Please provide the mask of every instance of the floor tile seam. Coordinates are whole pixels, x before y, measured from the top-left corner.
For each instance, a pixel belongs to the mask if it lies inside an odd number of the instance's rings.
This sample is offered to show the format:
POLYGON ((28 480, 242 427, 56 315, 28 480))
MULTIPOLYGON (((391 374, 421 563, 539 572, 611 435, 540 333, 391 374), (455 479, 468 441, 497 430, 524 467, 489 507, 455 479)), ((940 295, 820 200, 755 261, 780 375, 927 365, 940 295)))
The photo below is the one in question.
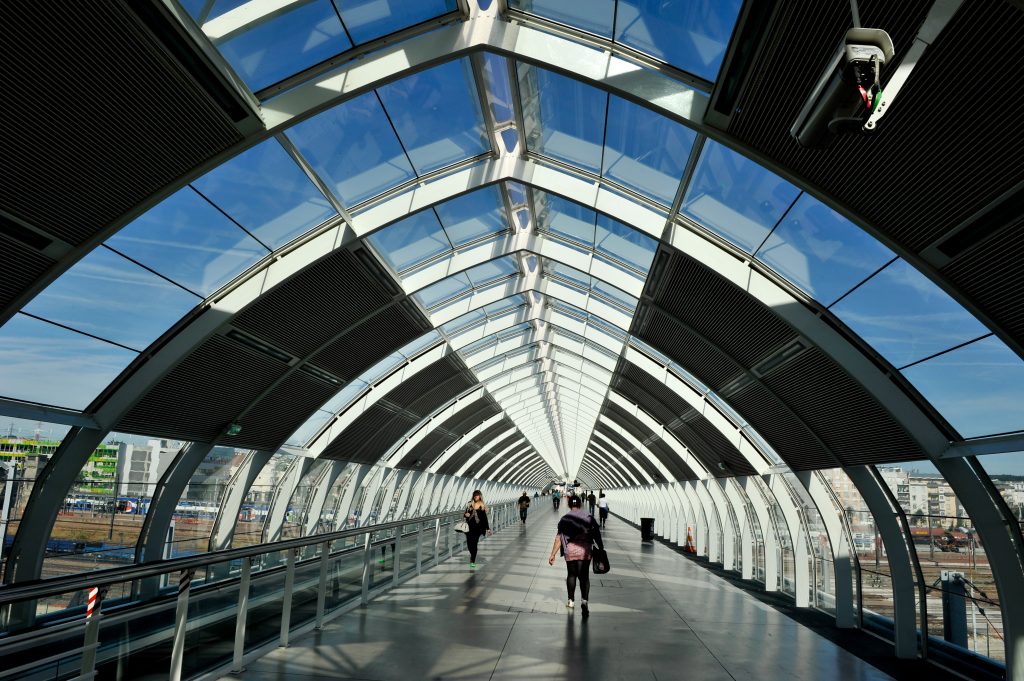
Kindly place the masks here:
POLYGON ((491 672, 488 679, 493 679, 495 673, 499 665, 508 643, 517 624, 521 613, 515 613, 515 617, 510 627, 504 643, 501 650, 498 654, 491 672))

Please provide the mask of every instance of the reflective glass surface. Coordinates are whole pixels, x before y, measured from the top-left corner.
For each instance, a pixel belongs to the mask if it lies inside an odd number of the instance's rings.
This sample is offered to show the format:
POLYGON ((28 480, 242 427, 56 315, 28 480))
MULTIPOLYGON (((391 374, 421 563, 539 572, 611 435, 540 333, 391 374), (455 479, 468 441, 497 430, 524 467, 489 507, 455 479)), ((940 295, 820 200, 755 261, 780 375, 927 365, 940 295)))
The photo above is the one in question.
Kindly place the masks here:
POLYGON ((451 246, 433 210, 428 209, 414 214, 374 233, 368 239, 375 249, 391 266, 396 272, 400 272, 433 257, 451 250, 451 246))
POLYGON ((876 271, 894 257, 893 253, 876 239, 811 196, 804 193, 757 252, 756 256, 823 304, 828 305, 876 271))
POLYGON ((606 254, 645 273, 649 270, 658 244, 656 240, 637 230, 627 226, 601 213, 597 218, 597 231, 595 247, 598 252, 606 254))
POLYGON ((495 123, 499 125, 513 121, 514 117, 512 96, 507 59, 491 52, 485 52, 483 56, 484 70, 484 77, 487 84, 487 98, 495 123))
POLYGON ((340 12, 349 36, 357 44, 364 43, 428 20, 456 9, 456 0, 418 0, 414 3, 407 0, 335 0, 336 7, 340 12))
POLYGON ((988 330, 972 315, 922 274, 901 259, 895 261, 830 308, 834 313, 894 365, 898 368, 986 334, 988 330))
POLYGON ((637 49, 710 81, 716 78, 742 4, 740 0, 618 0, 615 28, 615 40, 637 49))
POLYGON ((481 154, 490 149, 484 129, 480 100, 477 94, 469 60, 464 58, 446 63, 409 76, 380 88, 378 92, 414 168, 417 173, 423 174, 463 159, 481 154))
POLYGON ((598 89, 573 79, 545 70, 519 64, 520 91, 527 118, 527 145, 532 150, 555 159, 576 165, 591 172, 600 173, 601 166, 605 113, 608 95, 598 89))
POLYGON ((905 369, 902 372, 922 394, 950 423, 963 437, 974 437, 992 434, 1024 430, 1024 362, 996 337, 991 336, 905 369))
POLYGON ((107 241, 107 245, 198 294, 208 296, 269 252, 207 201, 187 186, 151 209, 118 232, 107 241))
POLYGON ((201 299, 102 246, 92 251, 52 283, 24 308, 26 312, 95 336, 140 350, 144 349, 188 311, 200 303, 201 299))
POLYGON ((137 353, 18 313, 0 328, 0 396, 20 400, 82 410, 136 357, 137 353))
POLYGON ((535 190, 534 197, 540 213, 539 222, 539 229, 593 247, 595 239, 595 227, 596 213, 585 206, 553 194, 535 190))
POLYGON ((192 183, 195 188, 269 248, 274 249, 303 234, 336 214, 333 208, 276 140, 270 139, 244 152, 192 183))
POLYGON ((709 140, 705 145, 692 180, 686 194, 681 212, 695 221, 731 241, 750 254, 757 250, 774 226, 790 207, 800 193, 797 188, 766 170, 756 163, 719 144, 709 140))
POLYGON ((499 187, 495 185, 471 192, 445 202, 436 206, 436 212, 453 246, 457 247, 466 243, 491 235, 496 234, 507 229, 507 216, 499 187))
POLYGON ((615 11, 615 0, 591 0, 585 3, 570 3, 563 0, 510 0, 509 7, 531 13, 588 31, 606 38, 611 38, 615 11))
POLYGON ((613 96, 609 98, 602 172, 604 176, 666 205, 672 204, 696 136, 694 131, 661 115, 621 98, 613 96))
POLYGON ((471 289, 473 285, 465 273, 460 273, 441 280, 419 291, 416 296, 425 307, 430 308, 463 292, 471 289))
POLYGON ((343 103, 293 127, 286 133, 317 173, 329 186, 344 205, 355 205, 391 187, 414 177, 414 172, 374 91, 343 103))
MULTIPOLYGON (((252 91, 258 91, 352 47, 330 0, 316 0, 307 2, 290 3, 281 11, 255 16, 246 5, 197 23, 252 91)), ((188 2, 193 18, 201 16, 204 3, 188 2)))

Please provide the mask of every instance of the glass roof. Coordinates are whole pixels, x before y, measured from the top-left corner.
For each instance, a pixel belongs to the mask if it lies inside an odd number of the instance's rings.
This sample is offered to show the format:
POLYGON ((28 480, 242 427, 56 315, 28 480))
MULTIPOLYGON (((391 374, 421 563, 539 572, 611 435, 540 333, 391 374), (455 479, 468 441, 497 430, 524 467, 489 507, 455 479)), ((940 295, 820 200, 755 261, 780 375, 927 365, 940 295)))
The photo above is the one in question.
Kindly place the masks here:
POLYGON ((333 0, 311 0, 274 5, 238 0, 178 0, 182 6, 254 93, 350 49, 455 10, 456 0, 333 0))
POLYGON ((585 3, 569 3, 558 0, 509 0, 509 7, 538 15, 577 28, 635 49, 687 72, 709 81, 715 81, 742 4, 741 0, 699 0, 691 1, 639 0, 595 0, 585 3))

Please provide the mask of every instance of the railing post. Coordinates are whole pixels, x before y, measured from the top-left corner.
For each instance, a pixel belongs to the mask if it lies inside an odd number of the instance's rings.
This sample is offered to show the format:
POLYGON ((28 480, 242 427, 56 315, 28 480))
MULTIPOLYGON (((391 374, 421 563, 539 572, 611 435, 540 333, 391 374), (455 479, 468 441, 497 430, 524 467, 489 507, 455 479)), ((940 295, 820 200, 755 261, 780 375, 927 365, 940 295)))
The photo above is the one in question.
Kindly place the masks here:
POLYGON ((392 587, 397 585, 399 577, 402 534, 402 526, 396 532, 396 537, 393 546, 393 564, 392 587))
POLYGON ((190 589, 191 582, 196 569, 187 569, 181 573, 179 581, 178 594, 175 613, 174 630, 169 675, 170 681, 180 681, 181 677, 187 620, 190 589))
POLYGON ((361 583, 361 604, 365 606, 368 602, 369 583, 370 579, 371 561, 371 542, 372 532, 368 531, 365 536, 364 544, 363 569, 361 583))
POLYGON ((433 548, 433 562, 434 566, 437 566, 439 562, 439 552, 440 530, 440 520, 439 518, 435 520, 435 526, 433 548))
POLYGON ((317 597, 317 607, 315 623, 315 629, 322 629, 325 611, 328 569, 328 565, 331 541, 326 541, 321 544, 321 556, 319 570, 319 577, 317 597))
POLYGON ((423 522, 417 523, 416 548, 416 572, 417 576, 422 575, 422 550, 423 522))
POLYGON ((107 589, 94 587, 89 590, 83 651, 80 673, 81 678, 90 678, 95 670, 95 664, 99 634, 100 611, 107 589))
POLYGON ((239 673, 244 671, 243 662, 244 649, 245 645, 246 624, 251 574, 251 558, 247 557, 242 559, 236 625, 234 641, 234 651, 232 673, 239 673))
POLYGON ((296 556, 298 549, 292 549, 287 551, 286 560, 286 571, 280 634, 280 647, 287 647, 289 644, 290 622, 294 585, 296 556))

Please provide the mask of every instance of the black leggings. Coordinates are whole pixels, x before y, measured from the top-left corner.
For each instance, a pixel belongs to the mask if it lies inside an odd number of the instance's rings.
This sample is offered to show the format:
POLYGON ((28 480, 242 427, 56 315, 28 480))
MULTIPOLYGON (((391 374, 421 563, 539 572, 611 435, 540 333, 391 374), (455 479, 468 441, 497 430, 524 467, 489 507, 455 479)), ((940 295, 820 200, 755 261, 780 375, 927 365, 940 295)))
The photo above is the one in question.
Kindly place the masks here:
POLYGON ((470 554, 470 562, 475 563, 478 549, 478 544, 480 536, 479 534, 471 531, 472 532, 466 533, 467 546, 470 554))
POLYGON ((567 587, 568 599, 571 600, 575 598, 577 579, 579 582, 581 596, 581 600, 585 601, 589 600, 590 579, 590 566, 591 560, 582 560, 566 561, 567 571, 566 585, 567 587))
POLYGON ((528 511, 529 510, 525 508, 521 508, 523 509, 520 509, 520 514, 521 520, 524 524, 526 522, 528 511))

